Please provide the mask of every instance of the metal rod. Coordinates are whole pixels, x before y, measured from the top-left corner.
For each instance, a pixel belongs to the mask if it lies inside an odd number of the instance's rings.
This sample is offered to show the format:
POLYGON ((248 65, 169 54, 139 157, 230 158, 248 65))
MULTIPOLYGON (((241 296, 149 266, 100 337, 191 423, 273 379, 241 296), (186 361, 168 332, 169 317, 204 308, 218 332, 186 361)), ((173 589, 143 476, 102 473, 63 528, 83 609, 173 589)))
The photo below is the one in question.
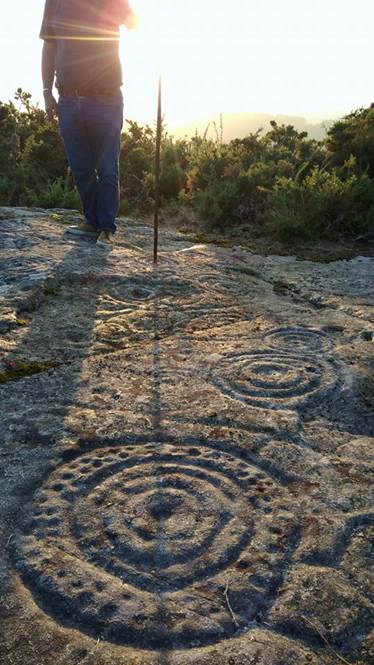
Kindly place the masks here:
POLYGON ((154 262, 156 265, 158 258, 158 247, 159 225, 160 192, 160 171, 161 149, 162 127, 162 80, 160 75, 158 86, 158 97, 157 120, 156 143, 155 172, 155 197, 154 220, 154 262))

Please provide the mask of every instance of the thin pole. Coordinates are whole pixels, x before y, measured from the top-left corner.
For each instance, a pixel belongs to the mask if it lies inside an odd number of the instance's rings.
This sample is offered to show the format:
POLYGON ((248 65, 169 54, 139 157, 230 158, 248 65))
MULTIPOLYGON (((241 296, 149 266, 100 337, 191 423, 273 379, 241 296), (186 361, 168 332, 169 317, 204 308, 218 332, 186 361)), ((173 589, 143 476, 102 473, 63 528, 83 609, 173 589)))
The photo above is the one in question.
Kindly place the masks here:
POLYGON ((160 193, 160 166, 161 148, 162 126, 162 80, 160 75, 158 86, 158 97, 157 120, 156 145, 155 170, 155 197, 154 220, 154 263, 157 264, 158 256, 158 246, 159 224, 160 193))

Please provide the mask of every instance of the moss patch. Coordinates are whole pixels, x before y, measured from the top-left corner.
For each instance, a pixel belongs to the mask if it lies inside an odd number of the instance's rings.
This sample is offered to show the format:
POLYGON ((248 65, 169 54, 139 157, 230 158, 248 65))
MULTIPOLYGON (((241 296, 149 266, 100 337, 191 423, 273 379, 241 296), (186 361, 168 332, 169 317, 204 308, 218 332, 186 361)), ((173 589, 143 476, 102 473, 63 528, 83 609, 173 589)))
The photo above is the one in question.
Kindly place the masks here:
POLYGON ((66 218, 63 214, 57 213, 52 213, 50 216, 50 218, 54 221, 58 222, 59 224, 67 226, 71 224, 71 223, 70 219, 66 218))
POLYGON ((24 327, 28 325, 28 321, 24 319, 18 317, 17 319, 16 317, 16 325, 20 327, 24 327))
POLYGON ((360 394, 363 401, 366 406, 371 409, 374 409, 374 370, 371 370, 362 380, 360 387, 360 394))
POLYGON ((17 381, 29 376, 47 371, 58 366, 58 363, 52 361, 40 362, 36 362, 20 360, 9 361, 7 368, 0 371, 0 385, 12 381, 17 381))
POLYGON ((57 296, 59 292, 59 289, 51 287, 45 287, 44 291, 44 295, 47 296, 57 296))
POLYGON ((273 292, 278 295, 288 295, 289 292, 293 290, 290 284, 282 280, 276 280, 273 285, 273 292))

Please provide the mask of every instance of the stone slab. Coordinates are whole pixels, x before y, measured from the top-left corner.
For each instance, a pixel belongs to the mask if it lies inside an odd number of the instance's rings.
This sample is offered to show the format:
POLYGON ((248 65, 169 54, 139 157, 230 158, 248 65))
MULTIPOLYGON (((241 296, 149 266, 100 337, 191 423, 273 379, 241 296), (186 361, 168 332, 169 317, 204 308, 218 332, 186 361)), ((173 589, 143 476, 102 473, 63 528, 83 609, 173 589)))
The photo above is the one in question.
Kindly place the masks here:
POLYGON ((262 257, 242 250, 192 244, 177 232, 162 230, 159 266, 152 266, 152 229, 139 219, 121 220, 114 250, 96 247, 94 240, 66 235, 67 226, 80 220, 74 211, 1 208, 0 348, 0 665, 324 665, 341 662, 362 665, 373 661, 373 581, 372 572, 374 432, 374 259, 365 257, 323 264, 286 257, 262 257))

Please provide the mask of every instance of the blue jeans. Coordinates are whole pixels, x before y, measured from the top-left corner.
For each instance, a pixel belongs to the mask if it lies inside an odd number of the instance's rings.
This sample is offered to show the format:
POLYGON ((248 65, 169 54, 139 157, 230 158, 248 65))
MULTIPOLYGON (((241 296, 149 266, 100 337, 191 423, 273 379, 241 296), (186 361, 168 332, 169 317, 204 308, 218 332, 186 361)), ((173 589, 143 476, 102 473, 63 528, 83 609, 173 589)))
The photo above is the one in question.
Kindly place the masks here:
POLYGON ((115 220, 119 206, 119 170, 120 138, 123 121, 123 94, 119 91, 112 96, 97 96, 85 97, 73 95, 61 95, 58 105, 58 112, 60 131, 76 185, 82 201, 86 221, 100 230, 116 232, 115 220))

